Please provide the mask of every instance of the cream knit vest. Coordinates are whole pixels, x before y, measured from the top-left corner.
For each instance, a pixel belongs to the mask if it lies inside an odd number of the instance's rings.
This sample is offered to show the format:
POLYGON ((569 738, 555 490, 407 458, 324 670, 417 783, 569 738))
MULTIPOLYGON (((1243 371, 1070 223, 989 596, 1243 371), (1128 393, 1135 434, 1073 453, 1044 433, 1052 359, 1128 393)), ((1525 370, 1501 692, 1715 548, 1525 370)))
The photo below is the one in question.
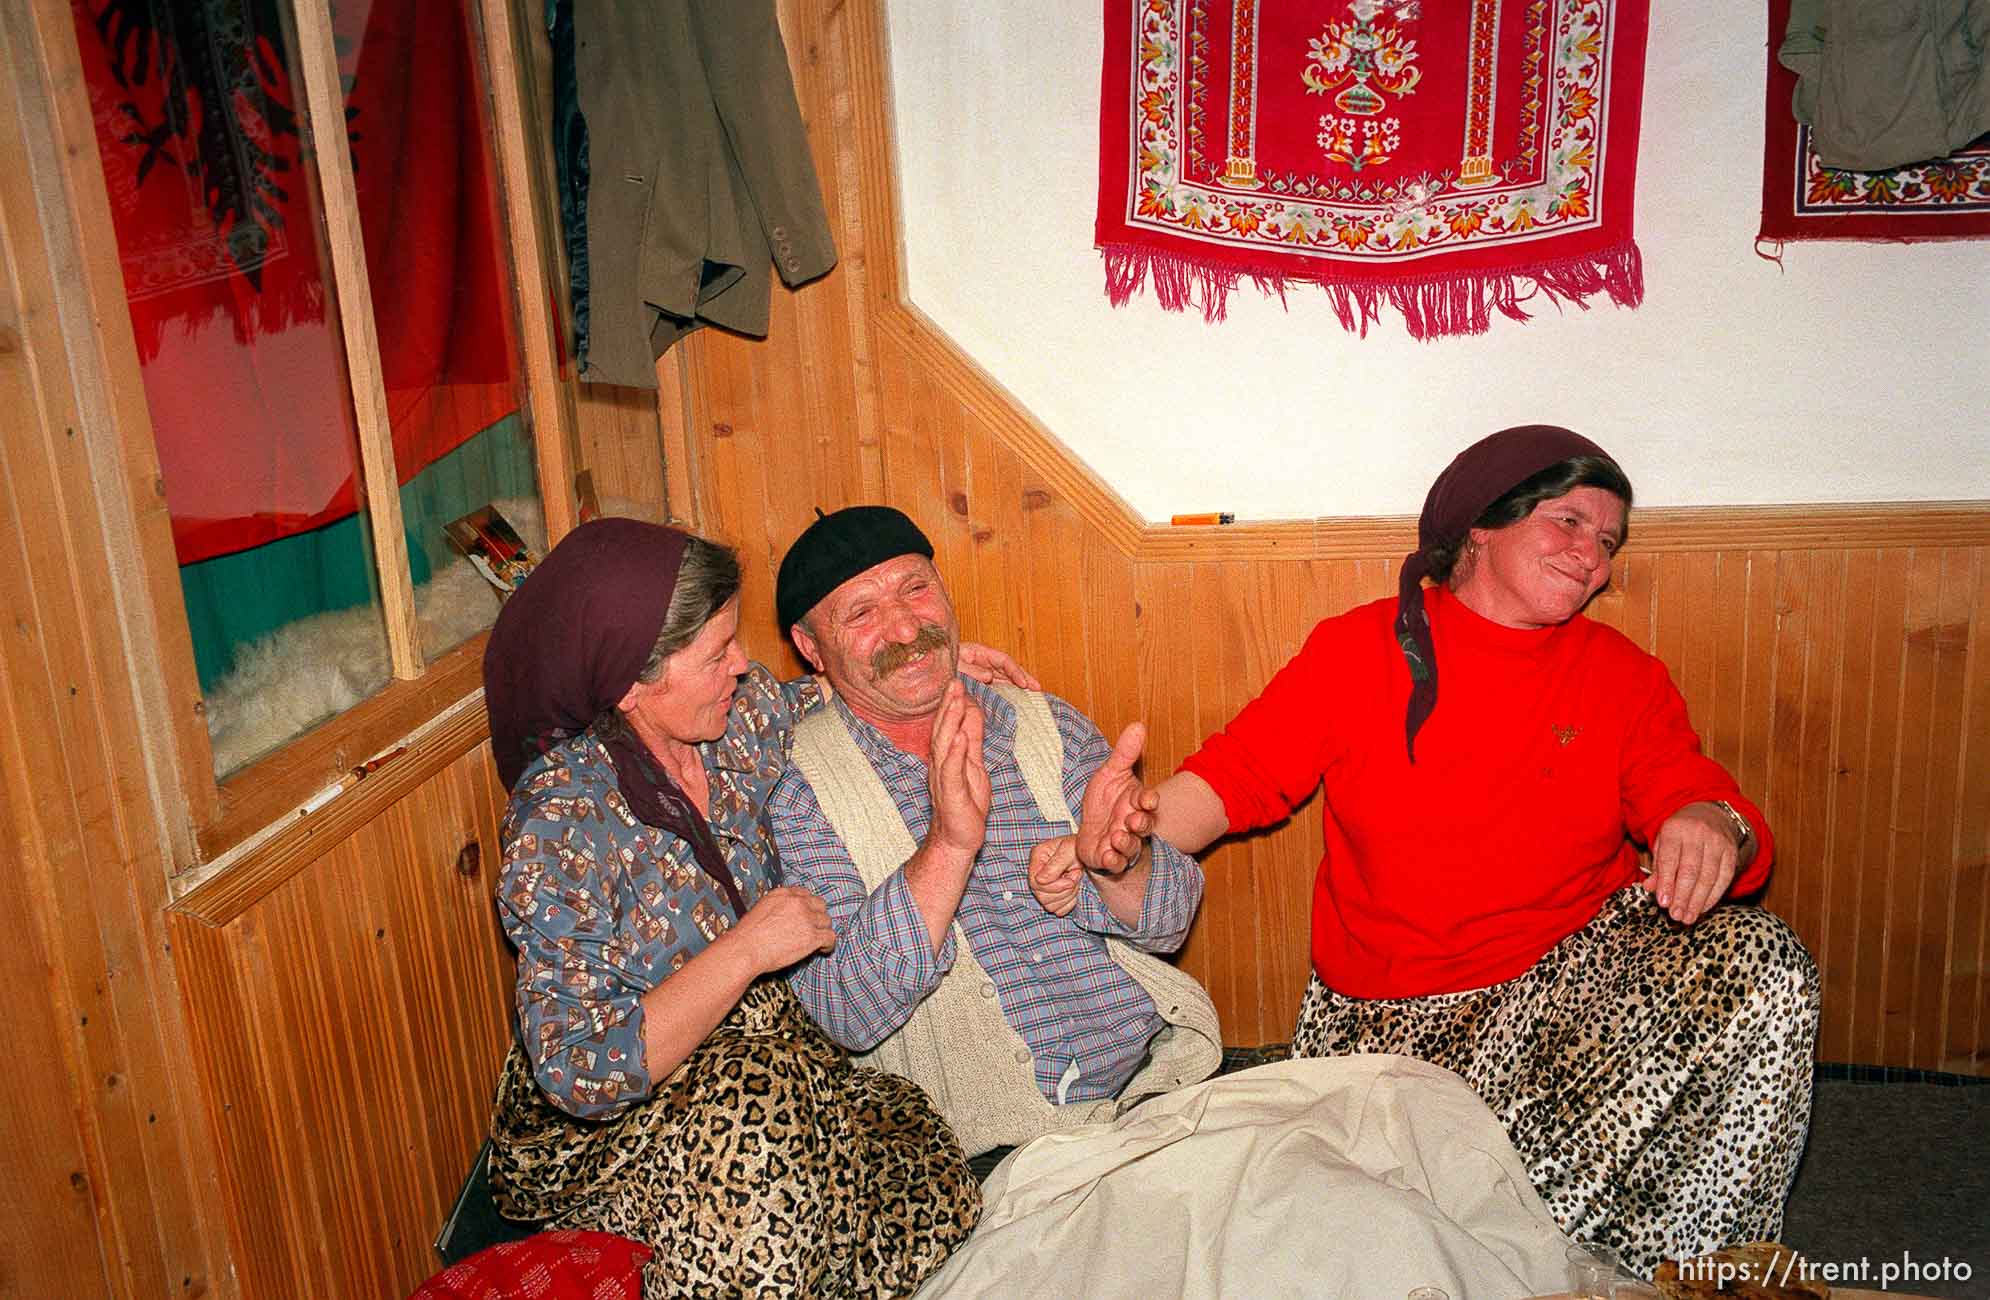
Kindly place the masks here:
MULTIPOLYGON (((1221 1038, 1216 1012, 1206 992, 1191 976, 1117 938, 1107 939, 1108 954, 1149 994, 1165 1023, 1150 1045, 1148 1060, 1116 1098, 1053 1105, 1037 1087, 1030 1049, 1001 1013, 996 990, 955 922, 955 963, 899 1030, 856 1059, 858 1063, 906 1076, 925 1088, 970 1155, 1001 1145, 1019 1145, 1041 1134, 1114 1116, 1144 1097, 1201 1081, 1221 1062, 1221 1038)), ((824 707, 800 722, 790 760, 807 778, 829 823, 849 852, 866 888, 875 891, 918 847, 884 784, 834 708, 824 707)), ((1017 713, 1015 758, 1045 821, 1075 826, 1076 820, 1061 790, 1062 740, 1043 695, 996 686, 1017 713)))

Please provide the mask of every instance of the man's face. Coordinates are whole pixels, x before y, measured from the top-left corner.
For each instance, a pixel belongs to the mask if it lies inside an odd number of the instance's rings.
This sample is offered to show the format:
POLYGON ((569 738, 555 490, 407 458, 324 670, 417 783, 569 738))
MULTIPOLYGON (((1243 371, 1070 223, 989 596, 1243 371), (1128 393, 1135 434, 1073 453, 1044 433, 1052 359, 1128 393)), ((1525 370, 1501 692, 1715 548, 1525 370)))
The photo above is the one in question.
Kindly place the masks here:
POLYGON ((930 559, 910 553, 883 562, 844 582, 816 605, 793 629, 793 639, 805 659, 822 674, 858 715, 874 723, 908 722, 933 715, 957 669, 958 625, 949 597, 930 559))

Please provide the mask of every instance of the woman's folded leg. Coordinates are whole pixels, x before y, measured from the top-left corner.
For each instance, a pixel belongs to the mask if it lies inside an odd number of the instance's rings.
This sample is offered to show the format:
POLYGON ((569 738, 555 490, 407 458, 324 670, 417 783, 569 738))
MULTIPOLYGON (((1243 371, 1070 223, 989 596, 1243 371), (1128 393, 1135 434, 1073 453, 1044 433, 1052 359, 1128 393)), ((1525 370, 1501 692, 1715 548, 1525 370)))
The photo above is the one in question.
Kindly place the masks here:
POLYGON ((1314 981, 1303 1004, 1294 1049, 1299 1056, 1392 1051, 1431 1061, 1462 1074, 1493 1110, 1526 1161, 1534 1184, 1566 1232, 1617 1244, 1628 1266, 1647 1276, 1662 1258, 1694 1254, 1729 1242, 1775 1236, 1806 1133, 1819 995, 1816 967, 1786 924, 1760 909, 1722 906, 1691 928, 1670 923, 1642 889, 1626 889, 1611 897, 1595 921, 1559 944, 1522 976, 1490 988, 1423 998, 1367 1000, 1342 997, 1314 981))
POLYGON ((763 981, 652 1097, 602 1124, 575 1120, 545 1103, 516 1052, 500 1089, 492 1169, 501 1208, 563 1227, 592 1227, 642 1240, 657 1249, 644 1274, 649 1300, 683 1294, 890 1296, 908 1294, 973 1229, 980 1194, 952 1137, 919 1090, 902 1080, 855 1070, 806 1018, 782 984, 763 981))

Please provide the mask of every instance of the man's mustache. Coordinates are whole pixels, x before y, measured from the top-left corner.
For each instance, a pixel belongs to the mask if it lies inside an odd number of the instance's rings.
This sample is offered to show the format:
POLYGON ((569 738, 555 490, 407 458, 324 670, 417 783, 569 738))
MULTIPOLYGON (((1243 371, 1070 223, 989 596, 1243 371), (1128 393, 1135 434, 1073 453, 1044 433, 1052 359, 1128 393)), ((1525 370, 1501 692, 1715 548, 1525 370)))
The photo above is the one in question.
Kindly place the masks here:
POLYGON ((873 680, 879 680, 898 670, 919 655, 950 649, 950 641, 946 631, 934 623, 923 624, 914 639, 907 643, 888 643, 880 646, 873 654, 871 661, 873 680))

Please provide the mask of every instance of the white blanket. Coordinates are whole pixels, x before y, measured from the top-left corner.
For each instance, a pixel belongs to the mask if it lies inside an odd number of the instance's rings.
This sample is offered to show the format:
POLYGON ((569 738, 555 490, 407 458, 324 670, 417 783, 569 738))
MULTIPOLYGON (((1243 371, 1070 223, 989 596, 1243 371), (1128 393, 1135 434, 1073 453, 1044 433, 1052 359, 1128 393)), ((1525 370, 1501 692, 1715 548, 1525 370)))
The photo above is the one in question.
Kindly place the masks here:
POLYGON ((986 1180, 987 1207, 973 1238, 918 1293, 919 1297, 1344 1297, 1354 1300, 1400 1300, 1416 1287, 1438 1286, 1453 1300, 1500 1300, 1562 1290, 1566 1243, 1493 1115, 1457 1075, 1399 1055, 1287 1061, 1230 1075, 1151 1100, 1120 1120, 1045 1136, 1012 1153, 986 1180))

